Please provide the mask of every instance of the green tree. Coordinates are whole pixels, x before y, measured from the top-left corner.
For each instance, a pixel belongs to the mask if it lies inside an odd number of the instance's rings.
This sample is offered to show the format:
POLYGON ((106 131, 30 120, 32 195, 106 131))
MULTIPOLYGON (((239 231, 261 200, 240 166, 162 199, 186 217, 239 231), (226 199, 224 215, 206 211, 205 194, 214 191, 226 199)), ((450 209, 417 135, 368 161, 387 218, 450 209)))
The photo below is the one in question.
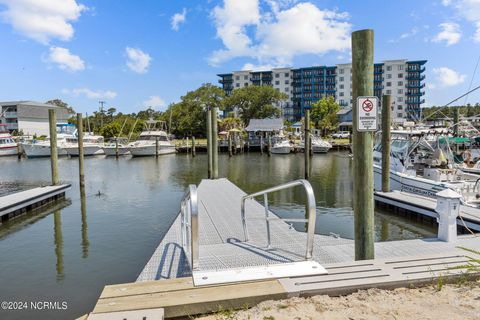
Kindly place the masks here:
POLYGON ((109 109, 108 107, 107 114, 112 120, 113 118, 113 117, 117 110, 115 109, 117 108, 111 107, 109 109))
POLYGON ((324 135, 329 134, 327 133, 334 130, 337 128, 338 124, 337 112, 340 110, 340 106, 335 101, 333 95, 328 97, 324 97, 320 100, 313 104, 311 110, 311 118, 315 125, 316 129, 322 129, 324 135))
POLYGON ((75 112, 75 110, 65 102, 60 99, 53 99, 45 102, 47 104, 51 104, 60 107, 66 108, 70 114, 74 114, 75 112))
POLYGON ((224 105, 227 110, 232 110, 237 108, 241 119, 244 123, 248 123, 250 119, 259 118, 257 119, 276 117, 280 116, 281 112, 279 108, 274 105, 289 97, 285 94, 280 92, 270 86, 249 86, 234 90, 231 96, 226 98, 224 105))
POLYGON ((112 122, 110 123, 105 125, 101 128, 100 129, 99 133, 106 138, 109 138, 116 137, 120 134, 121 126, 122 125, 117 122, 112 122))
POLYGON ((219 121, 218 125, 219 131, 228 131, 232 129, 239 129, 241 128, 241 124, 242 122, 240 118, 232 117, 228 117, 219 121))

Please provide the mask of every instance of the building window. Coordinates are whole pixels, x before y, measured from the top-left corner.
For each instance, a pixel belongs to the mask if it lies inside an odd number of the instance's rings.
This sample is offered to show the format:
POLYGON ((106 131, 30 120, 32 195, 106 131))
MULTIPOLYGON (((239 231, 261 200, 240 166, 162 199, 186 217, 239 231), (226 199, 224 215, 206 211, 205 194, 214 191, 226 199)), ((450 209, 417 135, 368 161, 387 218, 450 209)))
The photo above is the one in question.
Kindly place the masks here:
POLYGON ((238 76, 235 77, 237 81, 238 80, 241 78, 238 76))
POLYGON ((342 83, 339 87, 340 89, 344 89, 344 85, 342 83))
POLYGON ((244 80, 248 80, 248 76, 246 75, 244 75, 244 80))
POLYGON ((399 73, 398 76, 398 78, 403 78, 403 73, 399 73))
POLYGON ((339 96, 343 97, 344 96, 344 92, 340 92, 339 95, 339 96))
POLYGON ((277 72, 275 75, 275 78, 279 78, 279 74, 277 72))
POLYGON ((402 105, 398 105, 397 108, 398 110, 402 110, 403 108, 403 106, 402 105))
POLYGON ((391 82, 386 82, 386 86, 389 87, 391 86, 391 82))
POLYGON ((391 79, 392 78, 392 74, 387 74, 386 77, 387 79, 391 79))
POLYGON ((236 83, 236 87, 240 87, 240 84, 238 83, 236 83))
POLYGON ((403 102, 403 97, 397 97, 397 101, 399 102, 403 102))
POLYGON ((339 80, 341 82, 345 81, 344 80, 344 77, 340 77, 339 80))
POLYGON ((275 85, 279 85, 279 81, 275 81, 275 85))
POLYGON ((386 90, 386 94, 389 95, 391 94, 391 90, 386 90))
POLYGON ((285 77, 289 77, 289 73, 287 73, 289 72, 285 73, 285 77))
POLYGON ((388 71, 392 71, 392 66, 386 66, 386 70, 388 71))
POLYGON ((403 86, 403 81, 398 81, 397 85, 398 83, 398 86, 403 86))
POLYGON ((339 69, 339 74, 344 74, 344 69, 339 69))
POLYGON ((285 89, 285 92, 289 92, 289 88, 287 86, 285 89))
POLYGON ((399 94, 403 94, 403 89, 398 89, 397 92, 399 94))
POLYGON ((289 84, 289 80, 285 80, 285 84, 289 84))
POLYGON ((402 65, 398 65, 398 70, 401 70, 399 71, 404 70, 404 66, 402 65))
POLYGON ((397 117, 399 118, 402 118, 403 116, 403 114, 401 113, 397 113, 397 117))

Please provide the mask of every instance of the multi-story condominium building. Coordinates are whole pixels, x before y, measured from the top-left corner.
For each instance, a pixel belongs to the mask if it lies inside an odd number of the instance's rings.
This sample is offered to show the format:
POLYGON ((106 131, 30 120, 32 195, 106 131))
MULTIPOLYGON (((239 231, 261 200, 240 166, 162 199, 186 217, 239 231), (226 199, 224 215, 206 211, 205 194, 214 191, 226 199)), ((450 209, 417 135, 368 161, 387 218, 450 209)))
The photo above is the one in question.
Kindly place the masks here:
MULTIPOLYGON (((238 71, 227 74, 219 74, 221 84, 227 95, 231 94, 232 90, 250 85, 270 85, 282 92, 287 94, 288 98, 279 105, 282 110, 283 117, 291 121, 299 120, 304 115, 304 110, 323 97, 333 96, 342 108, 352 108, 352 95, 351 64, 339 64, 335 66, 318 66, 303 68, 279 68, 268 71, 255 72, 249 71, 238 71)), ((385 94, 392 95, 393 107, 393 119, 397 122, 402 122, 406 120, 418 120, 421 116, 421 105, 426 101, 421 97, 426 93, 422 90, 425 86, 425 66, 426 60, 417 61, 397 60, 390 60, 374 64, 374 95, 378 97, 381 104, 381 97, 385 94)))

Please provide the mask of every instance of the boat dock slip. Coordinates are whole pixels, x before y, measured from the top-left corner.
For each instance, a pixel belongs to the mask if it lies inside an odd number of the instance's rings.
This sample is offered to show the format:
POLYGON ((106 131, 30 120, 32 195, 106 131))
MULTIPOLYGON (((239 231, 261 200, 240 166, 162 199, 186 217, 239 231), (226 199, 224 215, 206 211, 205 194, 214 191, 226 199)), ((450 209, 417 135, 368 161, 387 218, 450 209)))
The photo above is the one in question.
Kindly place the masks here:
MULTIPOLYGON (((376 192, 374 197, 376 202, 382 204, 390 206, 418 214, 435 219, 438 218, 438 214, 435 210, 437 203, 436 199, 410 193, 397 191, 391 192, 376 192)), ((474 208, 469 206, 461 205, 459 213, 461 217, 457 217, 457 225, 461 227, 467 226, 470 230, 480 231, 480 209, 474 208)))
POLYGON ((66 190, 70 189, 70 184, 63 184, 63 185, 39 187, 15 193, 0 197, 0 224, 2 222, 23 214, 31 210, 36 209, 59 199, 64 199, 66 190))
MULTIPOLYGON (((459 236, 456 242, 444 242, 437 239, 419 239, 375 243, 375 260, 354 261, 355 252, 352 240, 314 234, 311 260, 305 259, 305 252, 309 253, 306 233, 296 231, 289 224, 272 213, 259 203, 247 197, 245 201, 246 222, 248 229, 248 241, 246 241, 242 220, 241 202, 246 194, 227 179, 212 180, 203 180, 195 193, 195 188, 190 187, 190 195, 198 204, 198 219, 186 220, 184 214, 179 214, 135 283, 111 285, 105 287, 93 311, 82 319, 158 319, 194 315, 255 305, 264 300, 319 294, 340 295, 367 288, 391 288, 436 282, 439 276, 446 280, 464 275, 465 268, 454 268, 467 264, 469 253, 459 247, 464 247, 480 251, 480 238, 470 235, 459 236), (190 238, 183 231, 186 225, 193 226, 198 223, 199 233, 199 252, 193 253, 195 237, 190 238), (311 272, 312 266, 320 270, 311 272), (270 233, 270 246, 268 239, 270 233)), ((191 209, 192 217, 197 214, 196 209, 191 209)), ((317 224, 323 223, 320 215, 317 224)))

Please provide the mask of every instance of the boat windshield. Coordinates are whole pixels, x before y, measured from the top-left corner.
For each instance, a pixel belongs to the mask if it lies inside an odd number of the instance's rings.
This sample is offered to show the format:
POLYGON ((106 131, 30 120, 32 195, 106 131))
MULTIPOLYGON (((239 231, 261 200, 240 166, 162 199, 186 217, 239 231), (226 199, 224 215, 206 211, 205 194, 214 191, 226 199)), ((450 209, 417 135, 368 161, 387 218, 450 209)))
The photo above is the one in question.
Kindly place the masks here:
POLYGON ((14 143, 14 140, 11 138, 0 138, 0 144, 9 144, 14 143))
POLYGON ((167 136, 161 136, 147 135, 143 136, 141 135, 138 140, 141 141, 155 141, 157 137, 159 141, 168 141, 167 136))

